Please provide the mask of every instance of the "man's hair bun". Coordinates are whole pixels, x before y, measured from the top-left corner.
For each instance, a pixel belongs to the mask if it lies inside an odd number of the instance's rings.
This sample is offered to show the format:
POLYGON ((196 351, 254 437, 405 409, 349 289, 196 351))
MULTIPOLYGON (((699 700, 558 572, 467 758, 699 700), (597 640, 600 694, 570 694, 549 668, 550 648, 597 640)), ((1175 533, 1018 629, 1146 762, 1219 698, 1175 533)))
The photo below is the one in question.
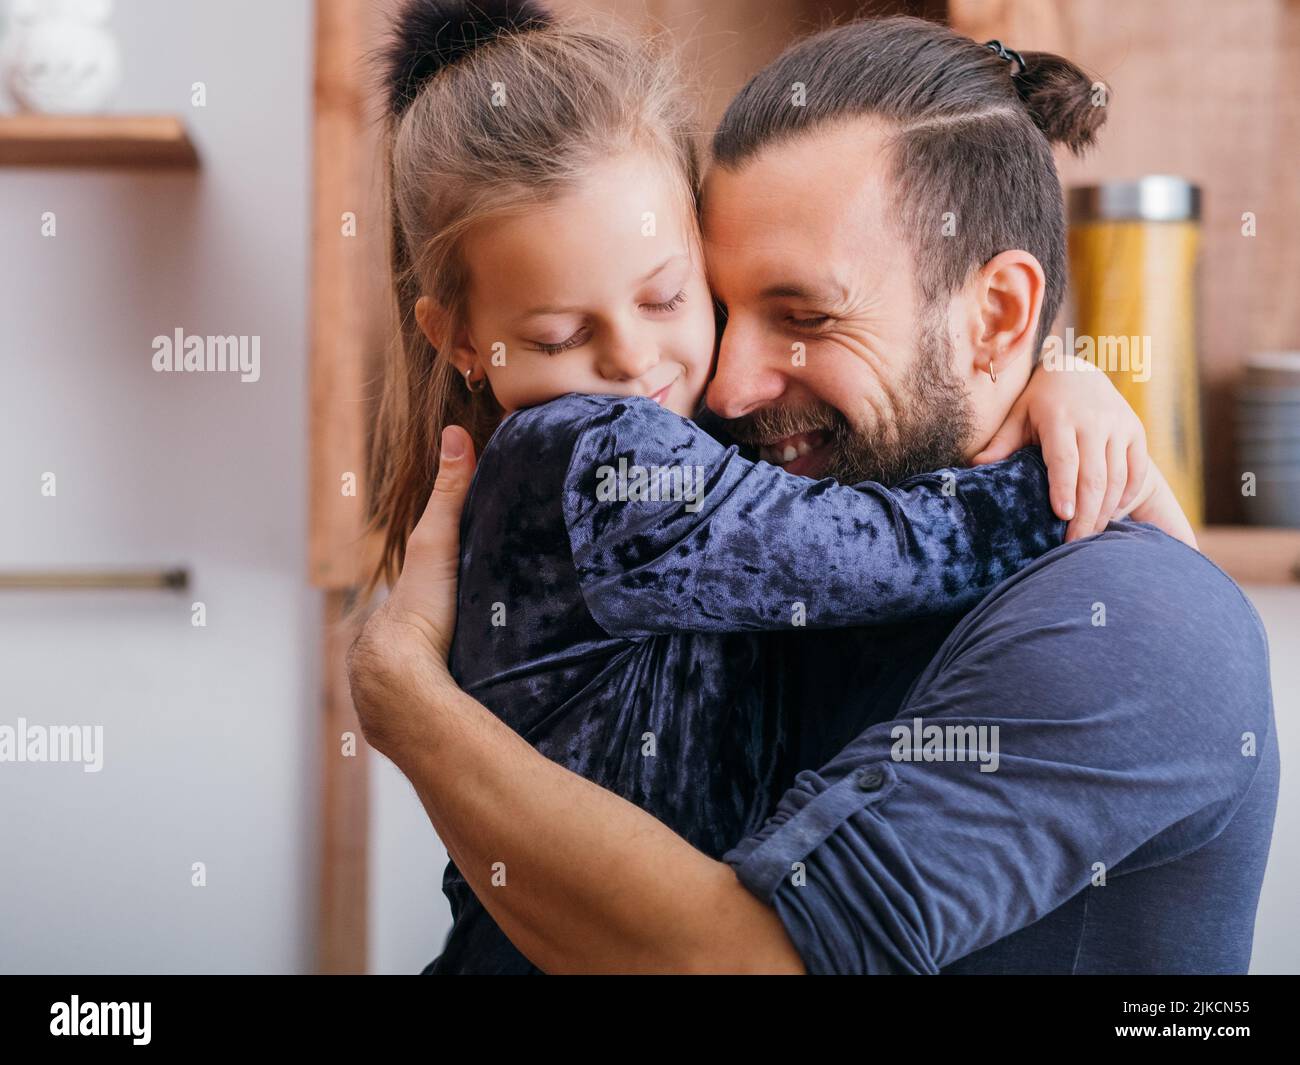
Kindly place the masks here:
POLYGON ((1092 145, 1107 116, 1107 107, 1094 98, 1094 81, 1077 65, 1055 53, 1027 52, 1023 54, 1024 71, 1013 76, 1012 81, 1031 118, 1051 143, 1065 144, 1076 156, 1092 145))
POLYGON ((501 36, 550 26, 552 19, 546 9, 533 0, 406 0, 394 16, 390 41, 384 53, 389 110, 395 116, 401 116, 430 78, 484 44, 501 36))

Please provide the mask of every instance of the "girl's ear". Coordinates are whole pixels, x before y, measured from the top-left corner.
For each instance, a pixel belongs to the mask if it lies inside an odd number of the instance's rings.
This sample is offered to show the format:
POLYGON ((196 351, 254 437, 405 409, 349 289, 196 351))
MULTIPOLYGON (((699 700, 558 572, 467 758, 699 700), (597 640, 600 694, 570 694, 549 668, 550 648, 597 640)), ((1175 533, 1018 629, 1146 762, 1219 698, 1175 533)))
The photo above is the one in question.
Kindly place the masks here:
POLYGON ((446 354, 462 375, 474 366, 477 354, 467 331, 463 326, 457 329, 448 349, 444 347, 445 330, 449 320, 449 314, 444 308, 430 297, 422 296, 417 299, 415 306, 415 315, 421 330, 432 346, 442 354, 446 354))

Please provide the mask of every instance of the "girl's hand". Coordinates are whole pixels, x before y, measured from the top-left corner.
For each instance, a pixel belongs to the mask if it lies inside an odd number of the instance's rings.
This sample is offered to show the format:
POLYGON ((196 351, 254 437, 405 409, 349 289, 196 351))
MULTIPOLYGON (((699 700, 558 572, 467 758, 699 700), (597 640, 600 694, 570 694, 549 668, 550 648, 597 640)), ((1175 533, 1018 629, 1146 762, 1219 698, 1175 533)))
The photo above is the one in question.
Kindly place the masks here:
POLYGON ((1102 531, 1113 516, 1130 508, 1140 491, 1147 487, 1149 462, 1144 429, 1139 419, 1105 374, 1088 362, 1075 359, 1071 370, 1048 370, 1039 365, 1005 420, 985 449, 973 458, 973 465, 998 461, 1029 444, 1040 444, 1048 473, 1053 511, 1068 523, 1066 542, 1102 531))
POLYGON ((1129 516, 1135 521, 1153 524, 1169 535, 1198 550, 1198 545, 1192 526, 1178 503, 1171 488, 1154 462, 1149 462, 1147 482, 1132 502, 1131 513, 1125 515, 1122 510, 1118 516, 1129 516))

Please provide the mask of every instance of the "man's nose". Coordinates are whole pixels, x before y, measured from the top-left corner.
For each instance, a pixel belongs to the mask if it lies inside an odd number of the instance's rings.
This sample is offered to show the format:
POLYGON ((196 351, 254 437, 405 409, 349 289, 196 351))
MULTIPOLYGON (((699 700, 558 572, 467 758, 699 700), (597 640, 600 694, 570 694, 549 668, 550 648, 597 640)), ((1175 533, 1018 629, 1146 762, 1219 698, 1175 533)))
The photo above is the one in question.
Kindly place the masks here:
POLYGON ((715 373, 706 393, 708 407, 721 417, 728 419, 741 417, 779 398, 786 388, 785 377, 773 359, 771 338, 762 336, 762 330, 743 330, 733 319, 725 325, 720 344, 715 373))

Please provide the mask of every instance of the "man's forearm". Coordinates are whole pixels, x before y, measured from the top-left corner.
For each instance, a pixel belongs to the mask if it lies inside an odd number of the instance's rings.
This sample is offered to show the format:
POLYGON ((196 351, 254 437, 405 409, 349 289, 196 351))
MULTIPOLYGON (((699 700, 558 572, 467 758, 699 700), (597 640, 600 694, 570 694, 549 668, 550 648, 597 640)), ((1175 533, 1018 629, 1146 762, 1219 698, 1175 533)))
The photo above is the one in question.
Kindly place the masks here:
POLYGON ((545 972, 803 972, 803 966, 773 910, 753 897, 736 879, 729 866, 708 858, 651 816, 621 798, 544 757, 467 694, 423 669, 406 672, 402 697, 422 702, 421 730, 385 751, 413 784, 433 824, 467 882, 516 947, 545 972))

